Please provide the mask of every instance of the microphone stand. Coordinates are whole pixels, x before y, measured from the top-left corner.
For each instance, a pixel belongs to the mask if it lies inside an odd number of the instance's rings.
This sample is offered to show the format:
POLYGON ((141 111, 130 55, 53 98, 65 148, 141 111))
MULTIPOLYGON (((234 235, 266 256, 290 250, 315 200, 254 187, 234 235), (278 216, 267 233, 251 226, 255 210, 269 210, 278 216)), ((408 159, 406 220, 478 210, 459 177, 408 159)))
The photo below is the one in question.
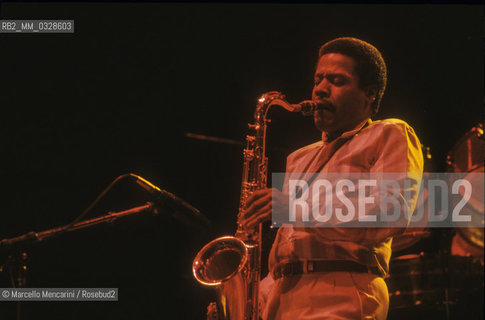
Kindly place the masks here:
MULTIPOLYGON (((122 217, 145 212, 150 212, 155 215, 159 213, 158 208, 152 202, 148 202, 144 205, 140 206, 120 212, 109 213, 103 216, 55 228, 39 232, 30 232, 16 237, 4 239, 0 241, 0 253, 3 248, 13 249, 17 249, 13 255, 9 255, 4 265, 0 265, 0 272, 4 271, 4 269, 8 269, 11 280, 11 284, 13 288, 20 288, 25 287, 26 282, 27 260, 28 256, 23 247, 33 243, 38 243, 57 236, 61 234, 90 227, 105 222, 113 222, 122 217), (16 271, 15 275, 12 273, 16 271)), ((17 320, 20 320, 20 305, 21 301, 17 301, 17 320)))
POLYGON ((151 211, 155 214, 158 214, 158 210, 155 209, 155 205, 149 201, 147 204, 123 211, 113 213, 109 213, 103 216, 78 222, 74 224, 51 229, 39 232, 30 232, 23 235, 8 239, 4 239, 0 241, 0 249, 3 247, 8 247, 16 245, 20 245, 32 242, 40 242, 58 235, 62 233, 70 232, 75 230, 82 229, 105 222, 113 222, 119 218, 147 211, 151 211))

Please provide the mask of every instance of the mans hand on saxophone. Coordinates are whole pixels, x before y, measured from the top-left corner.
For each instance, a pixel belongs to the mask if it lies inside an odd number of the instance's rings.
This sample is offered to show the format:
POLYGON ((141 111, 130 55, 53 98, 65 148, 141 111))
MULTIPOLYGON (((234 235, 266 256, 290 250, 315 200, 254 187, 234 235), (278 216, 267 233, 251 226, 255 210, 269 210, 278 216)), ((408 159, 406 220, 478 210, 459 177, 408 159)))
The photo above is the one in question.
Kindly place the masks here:
POLYGON ((288 197, 284 196, 282 192, 275 188, 266 188, 255 191, 249 198, 248 197, 246 210, 242 213, 242 221, 241 223, 243 227, 248 229, 253 228, 265 221, 272 221, 272 215, 282 215, 288 212, 288 197))

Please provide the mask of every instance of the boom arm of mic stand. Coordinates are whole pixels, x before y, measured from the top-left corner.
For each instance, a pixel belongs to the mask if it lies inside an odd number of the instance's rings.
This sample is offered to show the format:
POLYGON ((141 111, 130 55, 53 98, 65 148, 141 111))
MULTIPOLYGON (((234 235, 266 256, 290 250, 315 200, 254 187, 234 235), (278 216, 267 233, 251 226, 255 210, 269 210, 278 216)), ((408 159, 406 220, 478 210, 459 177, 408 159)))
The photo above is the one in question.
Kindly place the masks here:
POLYGON ((16 237, 8 239, 4 239, 0 241, 0 248, 32 242, 39 242, 65 232, 87 228, 104 222, 112 222, 122 217, 149 211, 157 215, 158 211, 153 203, 149 202, 144 205, 120 212, 110 213, 103 216, 78 222, 72 225, 71 224, 64 226, 39 232, 32 232, 16 237))

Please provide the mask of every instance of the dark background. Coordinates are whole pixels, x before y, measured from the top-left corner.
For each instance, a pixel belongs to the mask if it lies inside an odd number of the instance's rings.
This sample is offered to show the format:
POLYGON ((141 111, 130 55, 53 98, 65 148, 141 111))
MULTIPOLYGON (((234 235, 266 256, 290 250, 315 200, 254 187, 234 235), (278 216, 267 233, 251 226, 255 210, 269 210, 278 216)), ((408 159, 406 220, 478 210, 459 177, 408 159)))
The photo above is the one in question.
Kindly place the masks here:
MULTIPOLYGON (((234 233, 242 166, 242 146, 190 139, 187 132, 243 141, 258 98, 264 92, 275 90, 285 93, 291 103, 311 98, 313 73, 318 47, 325 42, 339 36, 354 36, 370 42, 379 48, 387 62, 389 73, 388 87, 377 119, 393 117, 405 120, 414 128, 422 143, 430 147, 437 171, 445 171, 445 155, 462 135, 483 119, 483 6, 448 6, 244 4, 29 4, 2 3, 0 7, 0 19, 75 19, 75 34, 0 34, 0 128, 2 199, 0 239, 67 224, 77 217, 113 179, 124 173, 132 172, 185 199, 204 213, 212 221, 213 229, 205 231, 190 228, 166 216, 131 216, 113 224, 75 232, 27 249, 29 255, 27 287, 119 287, 119 302, 27 303, 22 305, 23 319, 163 319, 168 318, 201 319, 213 293, 196 282, 191 275, 191 264, 199 248, 214 237, 234 233)), ((310 119, 273 109, 268 141, 271 172, 283 172, 285 158, 292 150, 318 140, 320 136, 310 119)), ((89 214, 89 218, 144 203, 148 198, 139 188, 127 182, 118 186, 89 214)), ((2 319, 15 319, 15 303, 1 303, 2 319)), ((9 276, 0 272, 0 286, 9 286, 9 276)))

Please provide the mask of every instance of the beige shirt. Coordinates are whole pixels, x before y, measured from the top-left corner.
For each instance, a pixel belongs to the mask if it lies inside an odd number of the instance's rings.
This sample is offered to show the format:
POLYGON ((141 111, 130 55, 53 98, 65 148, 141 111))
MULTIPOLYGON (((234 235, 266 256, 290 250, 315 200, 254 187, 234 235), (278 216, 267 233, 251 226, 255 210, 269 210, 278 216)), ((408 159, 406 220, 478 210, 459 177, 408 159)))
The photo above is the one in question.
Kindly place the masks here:
MULTIPOLYGON (((409 178, 408 173, 423 173, 423 158, 420 143, 413 129, 404 121, 396 119, 389 119, 373 122, 369 120, 358 125, 353 131, 346 132, 334 140, 327 143, 325 132, 322 136, 322 140, 298 150, 288 156, 286 173, 300 173, 307 178, 312 173, 402 173, 402 178, 409 178)), ((391 228, 297 228, 289 226, 279 229, 269 257, 269 268, 271 272, 277 264, 283 262, 302 260, 352 260, 371 267, 377 267, 383 275, 388 272, 391 253, 392 235, 403 230, 391 228)), ((415 200, 406 204, 411 208, 415 207, 415 200)), ((419 188, 419 183, 412 187, 419 188)))

